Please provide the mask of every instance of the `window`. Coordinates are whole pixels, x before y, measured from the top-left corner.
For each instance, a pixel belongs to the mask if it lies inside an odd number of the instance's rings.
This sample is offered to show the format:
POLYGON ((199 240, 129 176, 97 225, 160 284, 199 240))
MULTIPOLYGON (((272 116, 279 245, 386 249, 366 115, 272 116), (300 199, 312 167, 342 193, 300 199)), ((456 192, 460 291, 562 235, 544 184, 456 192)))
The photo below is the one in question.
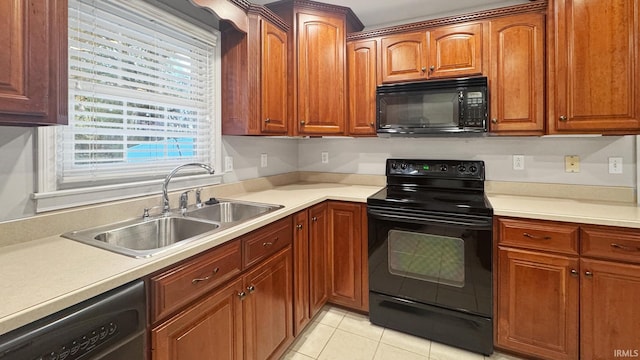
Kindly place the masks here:
MULTIPOLYGON (((42 136, 40 156, 40 190, 35 196, 39 210, 63 207, 65 200, 45 201, 66 194, 82 194, 80 202, 95 202, 87 193, 97 193, 108 188, 112 195, 101 195, 100 199, 108 200, 142 194, 132 183, 145 186, 157 183, 175 166, 194 161, 218 165, 216 154, 220 144, 219 105, 220 69, 219 34, 215 29, 198 27, 139 0, 69 0, 68 58, 69 62, 69 125, 58 127, 42 136)), ((78 200, 69 199, 68 205, 78 205, 78 200)), ((158 192, 159 186, 150 192, 158 192)))

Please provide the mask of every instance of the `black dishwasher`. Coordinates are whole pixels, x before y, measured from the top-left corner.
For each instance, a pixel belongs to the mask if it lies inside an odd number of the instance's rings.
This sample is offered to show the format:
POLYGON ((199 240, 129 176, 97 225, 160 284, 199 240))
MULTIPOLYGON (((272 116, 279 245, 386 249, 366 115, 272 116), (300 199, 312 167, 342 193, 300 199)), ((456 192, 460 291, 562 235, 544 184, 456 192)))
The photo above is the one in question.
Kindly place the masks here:
POLYGON ((140 280, 122 286, 46 317, 0 336, 0 360, 144 360, 146 356, 146 325, 147 321, 144 282, 140 280))

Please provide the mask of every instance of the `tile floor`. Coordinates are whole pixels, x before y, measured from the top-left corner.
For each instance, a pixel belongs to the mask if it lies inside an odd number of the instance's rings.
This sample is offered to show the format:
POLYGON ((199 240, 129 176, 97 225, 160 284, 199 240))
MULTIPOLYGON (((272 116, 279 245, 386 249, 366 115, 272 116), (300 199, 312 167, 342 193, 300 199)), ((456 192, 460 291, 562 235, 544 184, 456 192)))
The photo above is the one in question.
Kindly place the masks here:
POLYGON ((366 316, 346 311, 337 307, 325 306, 290 347, 281 360, 440 360, 519 360, 519 358, 498 353, 494 353, 491 357, 487 357, 381 327, 371 324, 366 316))

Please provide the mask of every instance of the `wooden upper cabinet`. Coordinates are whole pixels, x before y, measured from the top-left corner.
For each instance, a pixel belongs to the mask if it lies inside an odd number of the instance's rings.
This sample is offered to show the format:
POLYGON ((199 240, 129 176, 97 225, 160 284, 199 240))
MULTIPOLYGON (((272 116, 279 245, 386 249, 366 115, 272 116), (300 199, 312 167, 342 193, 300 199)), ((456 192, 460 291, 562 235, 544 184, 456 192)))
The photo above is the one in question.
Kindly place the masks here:
POLYGON ((445 26, 422 32, 407 33, 385 36, 381 38, 381 79, 380 83, 392 83, 396 82, 478 75, 483 73, 482 60, 483 23, 473 23, 468 24, 445 26))
POLYGON ((262 102, 261 106, 262 112, 261 121, 263 133, 286 133, 288 127, 287 80, 287 36, 286 32, 267 21, 262 20, 261 36, 262 42, 261 62, 262 66, 261 72, 262 76, 262 102))
POLYGON ((549 72, 548 101, 549 133, 589 133, 632 134, 640 132, 640 0, 579 1, 571 0, 551 0, 549 13, 554 15, 549 20, 548 68, 549 72))
POLYGON ((376 83, 377 61, 377 44, 375 40, 367 40, 363 41, 355 41, 347 44, 347 59, 349 114, 349 135, 372 136, 376 135, 376 128, 375 124, 376 118, 376 83))
POLYGON ((544 13, 532 13, 499 18, 489 22, 490 34, 489 39, 490 57, 489 61, 490 67, 489 73, 490 93, 490 113, 491 117, 490 128, 491 132, 509 135, 543 135, 545 128, 544 105, 544 68, 545 42, 544 13))
POLYGON ((298 57, 297 75, 298 117, 297 129, 299 134, 313 135, 318 134, 341 134, 345 133, 346 105, 345 50, 346 46, 345 23, 344 17, 329 14, 319 15, 307 13, 298 13, 298 41, 297 45, 298 57))
POLYGON ((14 0, 0 2, 0 48, 4 49, 0 53, 0 124, 30 126, 36 125, 67 124, 67 0, 42 0, 38 1, 14 0))
POLYGON ((287 88, 288 67, 287 58, 287 25, 276 19, 272 23, 273 13, 268 19, 265 8, 252 8, 248 15, 248 33, 241 32, 228 22, 221 23, 222 39, 222 109, 222 134, 227 135, 286 135, 288 131, 289 118, 287 88))
POLYGON ((405 34, 391 35, 381 38, 381 57, 380 61, 381 71, 380 83, 392 83, 396 82, 422 80, 427 79, 427 54, 428 48, 427 37, 427 33, 423 32, 405 34))
POLYGON ((473 23, 471 24, 453 25, 434 29, 429 32, 429 57, 428 66, 429 78, 454 77, 476 75, 482 74, 482 23, 473 23))

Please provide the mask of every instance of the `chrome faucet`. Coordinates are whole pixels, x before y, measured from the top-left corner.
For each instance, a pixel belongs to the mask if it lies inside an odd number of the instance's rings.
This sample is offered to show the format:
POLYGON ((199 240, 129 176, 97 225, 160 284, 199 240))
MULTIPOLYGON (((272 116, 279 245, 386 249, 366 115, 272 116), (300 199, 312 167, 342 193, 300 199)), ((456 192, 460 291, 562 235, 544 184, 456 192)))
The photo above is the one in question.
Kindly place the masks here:
POLYGON ((210 166, 206 164, 202 163, 189 163, 181 165, 174 168, 166 177, 164 181, 162 191, 163 189, 163 214, 167 215, 170 211, 170 208, 168 194, 168 187, 169 183, 172 178, 177 172, 183 168, 188 167, 200 167, 206 170, 211 174, 214 174, 214 169, 210 166))

